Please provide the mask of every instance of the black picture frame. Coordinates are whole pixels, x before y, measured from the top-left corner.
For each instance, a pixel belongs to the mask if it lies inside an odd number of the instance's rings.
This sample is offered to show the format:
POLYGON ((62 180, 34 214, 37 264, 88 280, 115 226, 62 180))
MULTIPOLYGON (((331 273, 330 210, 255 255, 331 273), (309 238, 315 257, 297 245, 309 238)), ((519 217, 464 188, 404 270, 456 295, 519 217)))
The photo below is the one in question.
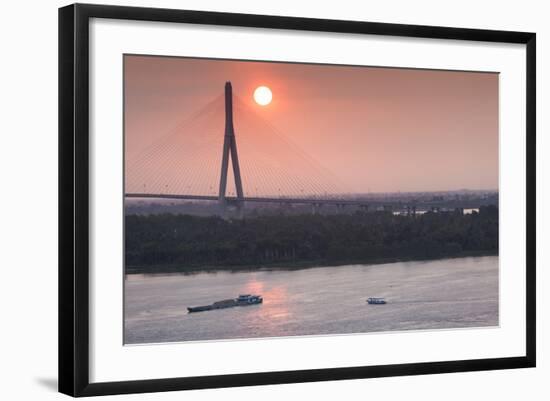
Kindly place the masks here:
POLYGON ((536 206, 535 201, 536 41, 534 33, 424 26, 242 14, 97 5, 76 4, 59 8, 59 391, 72 396, 86 396, 228 387, 365 378, 534 367, 536 362, 536 277, 535 264, 536 206), (89 382, 89 230, 89 114, 89 80, 88 76, 89 46, 89 22, 91 18, 151 21, 213 25, 394 36, 525 44, 526 48, 526 149, 527 153, 526 278, 526 352, 524 356, 515 357, 388 365, 222 375, 95 383, 89 382))

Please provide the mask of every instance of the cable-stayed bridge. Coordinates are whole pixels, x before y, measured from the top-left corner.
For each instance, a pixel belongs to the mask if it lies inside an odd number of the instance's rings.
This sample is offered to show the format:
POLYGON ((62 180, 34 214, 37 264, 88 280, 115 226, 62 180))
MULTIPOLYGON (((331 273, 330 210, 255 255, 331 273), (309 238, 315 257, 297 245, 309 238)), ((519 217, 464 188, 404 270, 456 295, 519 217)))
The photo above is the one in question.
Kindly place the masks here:
POLYGON ((233 94, 231 82, 226 82, 224 93, 207 104, 164 136, 160 137, 137 154, 127 154, 125 164, 125 198, 171 199, 217 201, 223 209, 229 204, 241 208, 246 202, 261 202, 281 204, 305 204, 317 208, 328 204, 339 208, 351 205, 362 208, 377 207, 414 207, 410 205, 354 198, 347 194, 345 189, 329 171, 257 114, 238 97, 233 94))

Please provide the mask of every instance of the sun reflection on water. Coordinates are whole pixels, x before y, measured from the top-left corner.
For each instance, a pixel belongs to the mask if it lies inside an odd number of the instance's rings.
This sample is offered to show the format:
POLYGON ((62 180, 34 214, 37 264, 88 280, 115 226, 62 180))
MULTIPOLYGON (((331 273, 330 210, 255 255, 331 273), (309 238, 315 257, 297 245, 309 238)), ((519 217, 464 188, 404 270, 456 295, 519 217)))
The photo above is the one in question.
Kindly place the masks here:
POLYGON ((249 316, 257 324, 261 324, 264 329, 271 327, 274 331, 281 327, 281 324, 290 319, 291 313, 288 307, 289 303, 289 295, 287 287, 283 285, 268 286, 264 281, 258 279, 256 275, 252 275, 244 287, 247 293, 263 296, 263 304, 249 316))

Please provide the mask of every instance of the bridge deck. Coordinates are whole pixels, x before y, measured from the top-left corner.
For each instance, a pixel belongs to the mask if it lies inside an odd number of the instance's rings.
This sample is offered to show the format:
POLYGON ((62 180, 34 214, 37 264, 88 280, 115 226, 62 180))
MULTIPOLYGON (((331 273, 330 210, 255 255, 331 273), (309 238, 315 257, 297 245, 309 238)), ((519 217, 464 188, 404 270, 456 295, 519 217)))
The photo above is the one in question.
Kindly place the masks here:
MULTIPOLYGON (((425 207, 436 206, 440 206, 443 202, 434 202, 426 201, 420 202, 412 201, 408 202, 404 201, 389 201, 358 199, 318 198, 301 198, 279 197, 246 197, 240 198, 233 196, 226 196, 225 199, 229 202, 258 202, 269 203, 292 204, 327 205, 346 206, 346 205, 363 207, 394 206, 406 207, 407 206, 414 206, 420 204, 425 207)), ((136 193, 126 193, 124 197, 129 198, 168 199, 181 200, 193 200, 218 201, 219 197, 215 196, 201 195, 156 194, 136 193)))

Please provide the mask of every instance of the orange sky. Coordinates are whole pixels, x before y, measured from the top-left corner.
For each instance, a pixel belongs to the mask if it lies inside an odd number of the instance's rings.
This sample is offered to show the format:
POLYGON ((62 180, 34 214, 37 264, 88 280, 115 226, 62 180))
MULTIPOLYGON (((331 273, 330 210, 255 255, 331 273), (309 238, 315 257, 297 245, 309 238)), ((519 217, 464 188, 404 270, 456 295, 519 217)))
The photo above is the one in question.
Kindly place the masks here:
MULTIPOLYGON (((176 126, 222 93, 225 81, 231 81, 236 95, 262 119, 267 121, 305 153, 332 174, 340 192, 384 192, 498 188, 498 74, 401 69, 232 61, 167 57, 125 56, 125 131, 127 184, 138 190, 155 180, 164 180, 160 186, 170 192, 192 188, 191 178, 186 183, 184 175, 210 166, 213 174, 192 178, 196 181, 215 181, 205 185, 206 191, 215 191, 219 181, 218 160, 221 156, 221 142, 212 142, 212 146, 198 144, 192 158, 183 152, 208 129, 200 126, 177 133, 173 139, 181 142, 181 163, 150 162, 150 168, 159 170, 146 179, 133 163, 176 126), (259 106, 252 99, 253 90, 260 85, 268 86, 273 91, 273 102, 265 107, 259 106)), ((236 142, 246 170, 245 192, 275 192, 285 185, 276 181, 270 174, 285 180, 285 174, 295 175, 295 191, 304 191, 305 185, 321 170, 296 167, 281 145, 279 154, 263 125, 248 121, 246 112, 235 110, 236 142), (261 187, 263 180, 275 180, 271 189, 261 187), (277 166, 288 169, 278 173, 277 166), (263 172, 254 164, 265 166, 263 172)), ((223 141, 223 101, 218 101, 219 113, 207 118, 213 137, 223 141)), ((160 153, 156 156, 164 160, 174 156, 160 153)))

